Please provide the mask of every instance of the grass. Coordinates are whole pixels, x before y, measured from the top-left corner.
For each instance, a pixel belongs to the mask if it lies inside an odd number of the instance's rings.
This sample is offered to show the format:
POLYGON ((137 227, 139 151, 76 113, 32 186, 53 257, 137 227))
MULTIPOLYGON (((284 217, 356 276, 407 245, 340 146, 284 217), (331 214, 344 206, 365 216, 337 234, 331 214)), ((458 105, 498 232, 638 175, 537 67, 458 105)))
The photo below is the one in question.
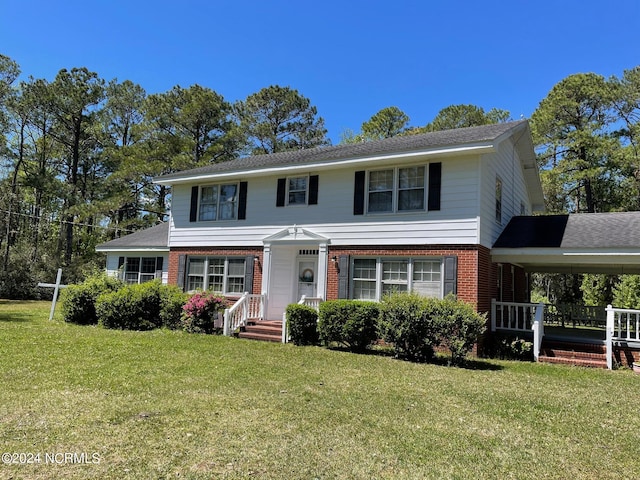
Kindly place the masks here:
POLYGON ((634 478, 640 470, 640 378, 627 370, 612 371, 505 361, 477 361, 468 369, 404 362, 385 356, 359 355, 313 347, 299 347, 166 331, 126 332, 64 324, 58 317, 48 322, 48 302, 0 302, 0 452, 41 453, 41 464, 0 465, 0 479, 91 478, 122 479, 176 478, 357 479, 435 478, 524 479, 634 478), (88 465, 64 461, 63 453, 76 453, 76 460, 89 459, 88 465), (57 454, 58 463, 44 464, 44 453, 57 454))

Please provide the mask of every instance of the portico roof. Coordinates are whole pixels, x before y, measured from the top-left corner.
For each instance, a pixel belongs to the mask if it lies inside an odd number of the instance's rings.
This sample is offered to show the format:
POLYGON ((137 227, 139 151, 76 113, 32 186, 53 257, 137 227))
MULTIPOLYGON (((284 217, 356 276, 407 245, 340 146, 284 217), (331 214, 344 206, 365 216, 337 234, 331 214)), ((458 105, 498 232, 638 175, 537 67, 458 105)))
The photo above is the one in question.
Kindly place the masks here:
POLYGON ((640 212, 614 212, 605 213, 535 216, 519 216, 512 219, 495 243, 491 252, 493 263, 510 263, 522 266, 529 271, 567 273, 579 273, 640 274, 640 212))

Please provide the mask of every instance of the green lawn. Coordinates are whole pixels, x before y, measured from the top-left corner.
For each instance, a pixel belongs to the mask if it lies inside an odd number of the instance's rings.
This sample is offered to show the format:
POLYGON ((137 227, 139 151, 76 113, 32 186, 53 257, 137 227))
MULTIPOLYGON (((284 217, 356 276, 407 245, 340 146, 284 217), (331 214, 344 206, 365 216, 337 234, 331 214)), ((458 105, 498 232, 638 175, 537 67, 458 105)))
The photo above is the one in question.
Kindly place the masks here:
POLYGON ((0 465, 0 479, 83 478, 141 479, 178 478, 368 479, 372 478, 615 479, 638 477, 640 470, 640 377, 627 370, 614 371, 503 361, 475 362, 475 370, 407 363, 386 356, 358 355, 313 347, 299 347, 166 331, 124 332, 64 324, 58 317, 49 323, 47 302, 0 302, 0 453, 22 453, 40 456, 40 464, 0 465), (65 461, 64 453, 77 454, 65 461))

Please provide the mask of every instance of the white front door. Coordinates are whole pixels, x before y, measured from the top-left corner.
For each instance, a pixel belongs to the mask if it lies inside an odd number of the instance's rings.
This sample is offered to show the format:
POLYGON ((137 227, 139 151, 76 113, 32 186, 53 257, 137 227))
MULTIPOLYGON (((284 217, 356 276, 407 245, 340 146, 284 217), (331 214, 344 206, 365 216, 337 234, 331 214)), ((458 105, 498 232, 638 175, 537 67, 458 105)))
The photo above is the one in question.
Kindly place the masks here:
POLYGON ((317 280, 318 282, 317 273, 317 259, 298 259, 298 264, 297 269, 298 275, 297 302, 302 296, 311 297, 317 297, 317 280))

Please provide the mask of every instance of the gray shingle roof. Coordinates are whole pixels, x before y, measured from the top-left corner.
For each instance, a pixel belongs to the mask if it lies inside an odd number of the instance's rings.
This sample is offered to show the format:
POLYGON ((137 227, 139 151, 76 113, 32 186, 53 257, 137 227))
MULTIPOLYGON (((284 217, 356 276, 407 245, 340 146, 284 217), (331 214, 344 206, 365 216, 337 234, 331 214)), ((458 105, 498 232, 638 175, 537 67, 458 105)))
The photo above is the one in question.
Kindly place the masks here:
POLYGON ((522 120, 512 122, 434 132, 414 135, 398 136, 386 139, 355 144, 320 147, 309 149, 289 151, 266 155, 257 155, 214 164, 194 169, 169 174, 158 177, 154 180, 163 181, 180 178, 227 172, 239 172, 286 165, 301 165, 317 162, 328 162, 361 157, 414 151, 442 147, 449 147, 461 145, 468 145, 493 141, 507 132, 518 127, 527 121, 522 120))
POLYGON ((139 249, 152 248, 168 248, 168 237, 169 223, 166 222, 161 224, 135 232, 131 234, 100 244, 96 248, 97 251, 112 250, 120 248, 126 249, 141 248, 139 249))
POLYGON ((613 212, 611 213, 593 213, 562 215, 536 216, 530 217, 521 216, 512 218, 508 225, 494 244, 494 248, 596 248, 604 249, 609 248, 640 248, 640 212, 613 212))

